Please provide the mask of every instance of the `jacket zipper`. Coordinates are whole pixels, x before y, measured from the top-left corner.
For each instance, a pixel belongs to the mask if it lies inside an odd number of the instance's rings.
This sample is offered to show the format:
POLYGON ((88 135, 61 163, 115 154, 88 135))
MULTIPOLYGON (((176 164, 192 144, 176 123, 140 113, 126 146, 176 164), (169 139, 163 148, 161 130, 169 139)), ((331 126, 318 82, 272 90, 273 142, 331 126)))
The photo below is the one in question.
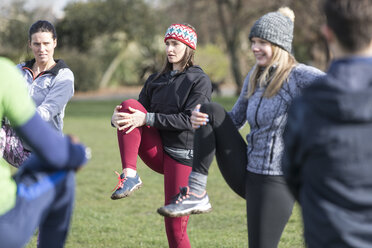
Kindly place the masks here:
POLYGON ((274 133, 272 144, 270 156, 270 165, 272 163, 274 152, 275 143, 276 139, 276 135, 274 133))
MULTIPOLYGON (((261 96, 258 104, 256 109, 255 118, 255 122, 258 129, 260 128, 259 124, 258 123, 258 111, 262 102, 263 96, 261 96)), ((253 142, 253 138, 254 134, 252 134, 251 137, 251 151, 250 149, 249 154, 253 151, 254 147, 253 142)))
POLYGON ((27 69, 31 74, 33 78, 33 82, 34 81, 38 78, 45 74, 47 72, 45 71, 44 71, 38 74, 39 75, 34 75, 36 74, 32 71, 33 70, 27 67, 23 67, 23 69, 27 69))
POLYGON ((258 119, 257 121, 258 115, 258 111, 262 102, 263 96, 261 96, 256 110, 255 116, 255 120, 257 128, 259 129, 260 127, 258 123, 258 119))

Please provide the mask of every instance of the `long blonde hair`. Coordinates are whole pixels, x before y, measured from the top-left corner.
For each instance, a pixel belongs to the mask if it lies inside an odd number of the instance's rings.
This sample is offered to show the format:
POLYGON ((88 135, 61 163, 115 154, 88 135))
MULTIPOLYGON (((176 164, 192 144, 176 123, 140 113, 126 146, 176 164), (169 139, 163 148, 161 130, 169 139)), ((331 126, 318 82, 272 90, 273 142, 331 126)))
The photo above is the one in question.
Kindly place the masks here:
MULTIPOLYGON (((281 87, 287 80, 292 69, 296 66, 297 62, 293 56, 288 52, 282 48, 270 42, 272 50, 272 57, 270 63, 264 68, 260 67, 256 64, 250 76, 249 81, 249 85, 247 95, 248 98, 253 94, 257 87, 263 87, 267 86, 263 95, 264 97, 268 98, 272 97, 277 94, 281 87)), ((293 22, 295 18, 294 12, 288 7, 282 7, 278 9, 278 12, 287 17, 293 22)))
POLYGON ((273 55, 271 60, 269 64, 263 69, 256 64, 250 76, 249 81, 249 85, 247 95, 249 97, 253 94, 257 87, 263 87, 267 86, 263 95, 264 97, 268 98, 272 97, 277 94, 281 87, 287 80, 292 69, 296 66, 297 62, 293 56, 289 53, 283 49, 275 45, 271 44, 272 48, 273 55))

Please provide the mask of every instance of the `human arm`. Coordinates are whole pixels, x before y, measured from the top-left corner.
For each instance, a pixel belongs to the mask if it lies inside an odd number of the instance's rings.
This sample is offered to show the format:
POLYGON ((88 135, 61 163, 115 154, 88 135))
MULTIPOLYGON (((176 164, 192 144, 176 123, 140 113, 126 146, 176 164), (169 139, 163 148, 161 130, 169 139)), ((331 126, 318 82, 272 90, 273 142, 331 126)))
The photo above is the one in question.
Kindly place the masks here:
POLYGON ((193 128, 196 129, 203 125, 206 125, 209 121, 209 119, 208 114, 200 112, 200 108, 201 106, 199 103, 194 109, 192 112, 191 118, 190 118, 192 125, 193 128))
POLYGON ((294 82, 289 84, 288 83, 291 96, 295 97, 301 95, 301 92, 306 88, 311 85, 325 76, 325 73, 314 67, 302 64, 298 64, 297 66, 293 68, 290 75, 289 82, 294 82))
POLYGON ((144 113, 135 109, 129 109, 130 113, 123 113, 119 111, 121 107, 118 105, 115 109, 111 120, 114 127, 124 129, 129 127, 128 133, 134 128, 142 125, 153 126, 159 129, 168 130, 192 130, 190 119, 191 113, 194 107, 198 104, 210 101, 212 88, 210 81, 207 75, 199 72, 196 77, 194 74, 191 80, 184 74, 174 79, 174 81, 169 82, 164 78, 154 82, 148 79, 141 92, 138 101, 146 108, 155 112, 144 113), (154 90, 156 92, 154 97, 154 90))
POLYGON ((86 147, 69 136, 62 136, 57 131, 52 128, 36 113, 25 123, 19 126, 15 127, 15 130, 20 137, 33 149, 33 153, 37 155, 44 163, 33 163, 33 169, 45 169, 49 170, 72 169, 76 170, 86 163, 90 155, 86 147))
POLYGON ((179 90, 176 92, 181 92, 176 96, 180 99, 185 99, 180 101, 180 106, 178 111, 176 110, 166 112, 150 113, 147 114, 151 121, 146 123, 159 129, 168 130, 192 130, 193 128, 190 119, 192 112, 196 105, 205 103, 210 102, 212 90, 212 86, 210 80, 206 74, 200 73, 198 77, 192 81, 186 83, 190 83, 190 87, 183 91, 179 90))
MULTIPOLYGON (((129 110, 134 112, 130 113, 126 113, 119 111, 122 107, 121 105, 117 105, 114 109, 111 119, 111 123, 112 127, 116 127, 119 130, 123 130, 129 127, 131 127, 125 132, 128 133, 131 131, 136 127, 138 127, 144 125, 146 120, 146 114, 140 111, 134 109, 130 107, 129 110), (135 123, 135 126, 131 125, 131 123, 135 123)), ((155 74, 149 77, 146 81, 144 86, 141 91, 139 95, 139 99, 138 101, 147 109, 149 108, 150 102, 150 98, 147 93, 147 88, 148 84, 152 81, 155 75, 155 74)))
POLYGON ((48 122, 52 120, 56 116, 61 113, 64 108, 73 95, 74 93, 74 77, 72 72, 68 68, 64 68, 59 70, 59 72, 56 76, 51 82, 50 88, 45 97, 42 90, 40 95, 37 93, 33 93, 32 96, 37 104, 37 111, 43 120, 48 122))
POLYGON ((122 107, 121 105, 117 105, 114 110, 111 121, 112 125, 118 129, 119 130, 129 129, 125 133, 130 133, 134 128, 139 127, 145 125, 146 119, 146 114, 138 110, 131 107, 127 108, 130 112, 131 113, 119 112, 122 107))
POLYGON ((301 186, 301 164, 299 148, 300 148, 300 130, 302 125, 301 118, 303 110, 300 108, 301 104, 295 99, 292 104, 289 110, 288 114, 287 123, 283 134, 284 148, 282 160, 282 167, 285 179, 289 188, 295 199, 299 201, 299 194, 301 186))
POLYGON ((231 111, 229 112, 228 113, 233 122, 237 128, 238 129, 242 127, 246 122, 247 118, 246 114, 247 112, 248 100, 248 96, 247 98, 249 84, 250 72, 246 77, 240 94, 231 111))

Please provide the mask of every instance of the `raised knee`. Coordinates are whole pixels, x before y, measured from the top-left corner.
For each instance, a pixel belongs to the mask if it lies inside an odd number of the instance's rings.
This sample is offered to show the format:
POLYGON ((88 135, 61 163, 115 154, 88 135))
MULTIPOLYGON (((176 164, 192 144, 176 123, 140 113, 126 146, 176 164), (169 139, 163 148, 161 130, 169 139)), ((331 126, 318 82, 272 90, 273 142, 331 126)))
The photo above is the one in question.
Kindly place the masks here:
POLYGON ((122 109, 120 110, 127 109, 130 107, 134 108, 138 105, 140 105, 140 104, 137 100, 133 99, 128 99, 124 101, 121 103, 122 109))
POLYGON ((121 107, 120 112, 125 112, 129 113, 131 111, 127 110, 130 108, 128 107, 139 110, 145 113, 147 113, 147 111, 143 105, 138 101, 134 99, 129 99, 124 101, 121 103, 122 109, 121 107))

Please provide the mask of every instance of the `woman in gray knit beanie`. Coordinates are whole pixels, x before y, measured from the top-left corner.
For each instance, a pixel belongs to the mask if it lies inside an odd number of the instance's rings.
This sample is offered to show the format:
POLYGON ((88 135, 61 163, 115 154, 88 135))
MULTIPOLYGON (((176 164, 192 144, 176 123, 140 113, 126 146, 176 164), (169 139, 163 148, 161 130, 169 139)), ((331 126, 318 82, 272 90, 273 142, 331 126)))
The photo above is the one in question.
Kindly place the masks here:
POLYGON ((300 90, 324 74, 320 71, 312 67, 297 63, 291 53, 292 48, 294 13, 290 8, 282 8, 275 12, 271 12, 258 19, 254 24, 249 35, 252 51, 256 59, 256 63, 245 79, 242 91, 232 110, 227 113, 220 104, 210 103, 198 105, 192 114, 191 119, 192 124, 195 129, 193 169, 189 177, 189 185, 180 192, 179 196, 173 203, 159 209, 159 213, 166 216, 177 216, 207 212, 211 210, 206 188, 208 171, 215 155, 220 170, 227 183, 235 193, 246 199, 249 247, 258 248, 277 248, 281 235, 292 211, 294 200, 286 185, 283 175, 281 164, 283 149, 283 142, 282 135, 286 121, 288 109, 292 99, 300 94, 300 90), (238 131, 247 121, 250 127, 250 132, 247 136, 247 144, 238 131))

